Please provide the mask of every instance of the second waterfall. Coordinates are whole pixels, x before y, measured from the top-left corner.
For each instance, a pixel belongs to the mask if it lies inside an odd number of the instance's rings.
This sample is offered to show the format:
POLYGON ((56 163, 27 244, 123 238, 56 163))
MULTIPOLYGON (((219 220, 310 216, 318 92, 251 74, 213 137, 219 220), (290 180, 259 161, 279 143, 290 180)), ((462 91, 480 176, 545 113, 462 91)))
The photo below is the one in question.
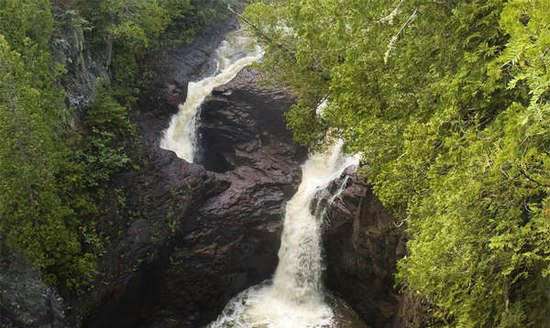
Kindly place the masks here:
POLYGON ((210 324, 209 328, 227 328, 231 327, 254 328, 310 328, 333 327, 335 323, 332 309, 325 301, 322 289, 321 275, 322 271, 321 242, 322 217, 313 215, 311 211, 312 203, 319 192, 325 189, 342 175, 347 168, 358 164, 358 158, 342 155, 342 141, 338 141, 325 152, 311 155, 302 167, 302 180, 297 192, 287 204, 277 270, 272 281, 251 288, 238 295, 229 303, 216 321, 210 324))
MULTIPOLYGON (((312 214, 312 204, 318 195, 334 181, 339 179, 347 168, 358 164, 358 158, 343 155, 343 142, 338 140, 324 152, 310 155, 302 167, 302 181, 296 193, 287 204, 279 254, 279 263, 272 280, 250 288, 232 299, 215 322, 210 324, 209 328, 313 328, 336 327, 334 310, 326 302, 322 286, 322 259, 321 234, 324 210, 317 215, 312 214)), ((162 148, 175 152, 177 156, 189 162, 194 162, 197 150, 196 119, 202 104, 215 88, 230 82, 243 68, 261 59, 262 51, 251 38, 238 31, 229 35, 216 51, 215 62, 217 67, 214 74, 198 81, 189 83, 186 102, 180 106, 178 114, 174 116, 160 144, 162 148)), ((341 188, 329 200, 334 200, 341 188)), ((342 187, 347 180, 341 181, 342 187)))

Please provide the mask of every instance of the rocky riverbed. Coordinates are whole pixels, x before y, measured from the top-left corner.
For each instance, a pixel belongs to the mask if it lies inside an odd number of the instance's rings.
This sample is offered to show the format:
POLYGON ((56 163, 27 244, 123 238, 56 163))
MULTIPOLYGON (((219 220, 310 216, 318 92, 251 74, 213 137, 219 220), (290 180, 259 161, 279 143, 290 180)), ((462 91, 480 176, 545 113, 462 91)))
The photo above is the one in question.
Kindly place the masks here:
MULTIPOLYGON (((189 46, 160 53, 154 60, 154 79, 148 92, 143 94, 133 118, 138 127, 143 169, 119 177, 117 184, 130 192, 125 206, 130 210, 119 211, 115 206, 106 221, 115 222, 116 235, 102 260, 98 281, 90 292, 75 299, 62 300, 22 259, 2 253, 0 288, 0 323, 4 327, 88 327, 92 328, 169 327, 199 327, 213 320, 231 298, 247 288, 271 277, 277 265, 285 202, 294 194, 301 178, 300 166, 306 158, 307 150, 293 142, 291 134, 284 122, 284 114, 296 100, 288 91, 263 86, 261 74, 253 68, 245 69, 231 82, 214 90, 202 107, 198 125, 200 150, 198 164, 187 163, 159 147, 159 141, 178 105, 186 99, 186 85, 212 71, 212 53, 227 32, 238 27, 234 18, 224 23, 210 27, 189 46)), ((354 309, 370 327, 400 327, 404 325, 398 314, 402 300, 392 288, 396 260, 403 255, 403 234, 370 191, 369 186, 355 175, 329 212, 324 237, 326 273, 325 278, 328 289, 347 303, 340 307, 354 309)))

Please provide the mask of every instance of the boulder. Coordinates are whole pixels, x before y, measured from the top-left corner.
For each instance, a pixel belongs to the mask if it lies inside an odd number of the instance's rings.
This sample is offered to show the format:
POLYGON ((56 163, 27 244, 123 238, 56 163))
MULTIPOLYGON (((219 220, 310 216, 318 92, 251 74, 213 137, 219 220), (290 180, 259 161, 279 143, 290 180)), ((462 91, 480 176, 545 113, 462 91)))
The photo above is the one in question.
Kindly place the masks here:
POLYGON ((43 282, 39 272, 35 269, 26 261, 24 257, 9 249, 4 245, 0 236, 0 327, 7 328, 63 328, 68 327, 65 322, 65 318, 63 306, 63 301, 56 291, 43 282))
POLYGON ((307 151, 293 143, 291 133, 284 124, 283 114, 295 100, 287 91, 258 87, 260 76, 255 70, 243 70, 231 83, 214 90, 213 94, 203 105, 199 121, 200 142, 204 151, 198 164, 191 164, 158 147, 161 129, 155 132, 150 129, 161 127, 161 120, 169 121, 168 110, 159 109, 159 113, 142 112, 140 120, 149 160, 141 177, 132 179, 136 185, 132 189, 136 191, 134 205, 145 219, 137 220, 130 225, 125 237, 105 256, 105 283, 96 292, 97 305, 86 323, 86 327, 198 327, 214 319, 228 301, 239 292, 270 277, 276 269, 285 203, 295 192, 301 177, 301 166, 307 151))
MULTIPOLYGON (((386 210, 374 195, 369 185, 361 178, 354 174, 341 194, 328 210, 325 220, 325 231, 323 239, 326 265, 326 285, 328 289, 340 297, 352 307, 365 321, 370 327, 377 328, 394 327, 394 322, 397 322, 398 311, 402 296, 394 288, 394 278, 397 260, 405 255, 405 236, 403 230, 386 210)), ((336 188, 339 182, 335 182, 331 188, 336 188)))

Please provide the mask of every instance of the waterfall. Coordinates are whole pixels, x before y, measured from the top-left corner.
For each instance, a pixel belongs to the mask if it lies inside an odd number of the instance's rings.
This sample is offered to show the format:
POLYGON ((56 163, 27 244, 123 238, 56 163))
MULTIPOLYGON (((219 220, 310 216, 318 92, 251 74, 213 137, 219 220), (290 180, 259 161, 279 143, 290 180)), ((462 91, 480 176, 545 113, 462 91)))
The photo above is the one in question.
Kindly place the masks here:
POLYGON ((172 151, 180 158, 192 163, 195 159, 197 139, 196 123, 196 119, 201 106, 204 101, 216 87, 221 86, 231 81, 244 68, 252 64, 260 59, 262 55, 262 51, 252 38, 244 35, 242 30, 228 35, 227 39, 222 42, 215 54, 216 69, 214 74, 198 81, 189 83, 188 88, 187 97, 185 103, 180 105, 178 113, 174 116, 160 143, 161 148, 172 151))
MULTIPOLYGON (((322 271, 321 242, 322 217, 313 215, 311 211, 312 203, 319 192, 327 188, 334 180, 338 179, 349 166, 358 165, 358 158, 345 156, 342 151, 343 142, 339 140, 324 152, 312 154, 302 166, 302 180, 297 192, 287 204, 279 256, 279 263, 272 282, 267 282, 246 290, 231 300, 217 320, 207 327, 212 328, 238 327, 247 328, 301 328, 330 327, 334 325, 332 309, 325 302, 322 289, 321 275, 322 271)), ((347 179, 343 180, 336 193, 329 198, 327 207, 342 192, 347 179)), ((325 210, 318 211, 323 215, 325 210)))
POLYGON ((311 212, 311 204, 316 194, 326 188, 331 182, 340 177, 344 170, 355 163, 355 158, 342 156, 342 141, 337 141, 327 152, 311 155, 302 168, 302 181, 295 195, 287 204, 280 250, 279 255, 279 263, 274 278, 274 286, 282 297, 290 298, 296 301, 301 301, 319 297, 321 287, 320 274, 322 270, 321 263, 321 228, 322 218, 314 216, 311 212))
MULTIPOLYGON (((323 294, 321 278, 322 271, 321 234, 323 218, 326 208, 317 211, 316 215, 311 213, 312 203, 317 195, 342 175, 347 167, 358 164, 358 158, 345 156, 342 150, 343 142, 339 140, 323 152, 312 154, 302 166, 302 181, 295 195, 287 202, 279 256, 279 264, 272 280, 250 288, 231 300, 217 320, 207 327, 214 328, 321 328, 334 326, 333 311, 326 302, 323 294)), ((160 143, 161 148, 175 152, 177 156, 190 162, 195 161, 197 138, 196 121, 201 105, 214 89, 231 81, 244 68, 259 60, 262 55, 262 51, 253 40, 239 31, 229 35, 216 51, 215 60, 217 68, 213 74, 199 81, 189 83, 187 98, 184 104, 180 105, 179 111, 173 118, 160 143)), ((328 200, 328 207, 343 190, 348 179, 344 179, 336 192, 328 200)), ((326 105, 326 101, 317 109, 321 113, 326 105)))

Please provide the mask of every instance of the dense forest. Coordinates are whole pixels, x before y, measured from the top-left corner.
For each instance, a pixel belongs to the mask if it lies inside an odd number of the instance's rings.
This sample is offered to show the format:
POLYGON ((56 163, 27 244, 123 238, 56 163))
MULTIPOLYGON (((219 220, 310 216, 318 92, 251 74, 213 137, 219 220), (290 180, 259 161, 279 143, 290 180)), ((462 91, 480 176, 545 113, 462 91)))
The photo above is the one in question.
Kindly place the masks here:
POLYGON ((333 0, 263 1, 248 8, 246 19, 267 49, 264 67, 274 82, 292 86, 301 100, 286 117, 298 141, 319 148, 327 134, 344 138, 349 152, 362 154, 363 170, 379 198, 406 227, 409 236, 408 255, 400 261, 396 283, 408 293, 429 304, 430 326, 475 327, 542 327, 548 324, 550 273, 550 62, 550 3, 546 0, 423 1, 333 0), (316 107, 326 99, 329 105, 319 117, 316 107))
MULTIPOLYGON (((265 55, 260 67, 271 85, 292 90, 298 100, 285 117, 296 141, 313 150, 323 149, 334 138, 343 138, 347 153, 362 155, 361 174, 367 179, 377 197, 406 231, 407 255, 399 261, 394 287, 418 305, 412 327, 547 327, 550 315, 550 0, 393 0, 253 0, 239 18, 264 47, 265 55), (325 102, 327 106, 320 114, 317 108, 325 102)), ((139 96, 150 79, 146 59, 160 49, 188 44, 200 28, 234 12, 226 6, 239 1, 167 0, 0 0, 0 243, 21 252, 41 273, 45 281, 69 293, 80 293, 89 289, 110 236, 98 229, 98 221, 105 214, 107 201, 124 202, 125 190, 114 188, 112 183, 120 173, 140 170, 136 129, 130 117, 139 96), (93 101, 78 109, 66 95, 69 70, 57 57, 55 41, 68 25, 79 27, 84 45, 105 72, 96 82, 93 101)))
POLYGON ((75 291, 85 288, 93 279, 98 256, 102 255, 105 239, 96 229, 97 220, 102 214, 102 205, 106 197, 125 198, 122 190, 109 191, 112 178, 120 172, 139 169, 139 159, 132 159, 134 128, 128 116, 143 86, 142 77, 148 73, 145 65, 141 64, 146 56, 162 46, 173 46, 188 42, 198 28, 219 16, 220 2, 183 1, 177 0, 89 0, 61 1, 39 0, 2 0, 0 4, 0 149, 0 231, 6 244, 23 252, 42 273, 48 282, 75 291), (96 81, 94 101, 83 110, 74 108, 66 100, 64 82, 69 72, 55 57, 56 42, 66 26, 78 27, 84 38, 80 41, 105 67, 107 73, 96 81))

